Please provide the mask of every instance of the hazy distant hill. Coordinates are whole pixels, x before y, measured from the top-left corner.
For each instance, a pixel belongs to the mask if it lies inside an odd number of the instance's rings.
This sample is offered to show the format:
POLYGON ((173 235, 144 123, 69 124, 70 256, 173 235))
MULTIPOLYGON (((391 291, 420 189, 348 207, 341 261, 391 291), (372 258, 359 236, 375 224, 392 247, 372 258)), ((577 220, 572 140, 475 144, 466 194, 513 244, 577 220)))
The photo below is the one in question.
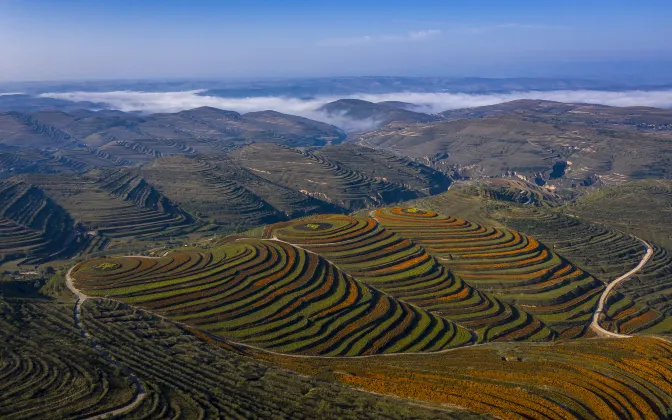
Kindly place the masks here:
POLYGON ((542 100, 522 99, 494 105, 445 111, 439 114, 449 120, 481 118, 495 116, 504 116, 515 117, 531 121, 539 121, 590 125, 601 124, 628 125, 633 126, 642 125, 638 128, 645 129, 645 125, 662 126, 672 126, 672 110, 649 107, 618 107, 595 104, 573 103, 566 103, 542 100))
POLYGON ((476 77, 460 78, 432 77, 403 77, 370 76, 362 77, 311 78, 303 79, 258 81, 254 82, 223 83, 218 87, 210 86, 205 94, 229 97, 272 96, 312 97, 323 96, 346 96, 359 93, 432 92, 462 92, 469 93, 502 92, 526 90, 598 89, 623 89, 629 87, 627 84, 568 78, 480 78, 476 77))
POLYGON ((325 113, 328 117, 342 119, 352 127, 351 131, 360 131, 383 126, 395 121, 404 122, 427 122, 439 120, 440 118, 420 112, 409 110, 417 105, 401 102, 387 102, 375 103, 357 99, 341 99, 326 104, 320 107, 318 111, 325 113))
POLYGON ((0 112, 6 112, 11 111, 28 113, 43 110, 53 110, 72 111, 82 109, 99 109, 107 106, 104 104, 86 101, 72 101, 68 100, 42 97, 26 94, 6 94, 0 96, 0 112))
POLYGON ((46 150, 57 154, 57 159, 79 160, 87 155, 83 162, 91 167, 110 165, 100 159, 123 165, 141 164, 161 156, 200 153, 221 153, 252 142, 271 142, 289 146, 318 146, 341 143, 347 135, 336 126, 300 117, 271 111, 257 112, 242 115, 236 112, 205 107, 176 113, 164 113, 141 116, 136 114, 110 110, 97 111, 81 110, 68 112, 49 110, 30 113, 9 112, 0 114, 0 146, 46 150))
POLYGON ((48 100, 54 105, 65 106, 74 103, 62 99, 60 104, 50 98, 42 98, 42 102, 29 101, 34 95, 47 92, 73 92, 77 91, 98 92, 123 91, 164 92, 203 90, 203 95, 210 95, 228 97, 278 96, 304 98, 323 96, 344 97, 359 93, 381 94, 403 92, 459 92, 470 93, 505 92, 527 90, 541 90, 589 89, 612 90, 639 88, 664 88, 664 86, 645 86, 630 83, 592 80, 572 78, 539 78, 417 77, 375 76, 355 77, 298 78, 292 79, 257 80, 192 80, 152 81, 122 80, 71 82, 8 83, 0 84, 0 92, 22 92, 26 94, 12 98, 0 96, 0 108, 9 103, 38 106, 40 110, 48 100))

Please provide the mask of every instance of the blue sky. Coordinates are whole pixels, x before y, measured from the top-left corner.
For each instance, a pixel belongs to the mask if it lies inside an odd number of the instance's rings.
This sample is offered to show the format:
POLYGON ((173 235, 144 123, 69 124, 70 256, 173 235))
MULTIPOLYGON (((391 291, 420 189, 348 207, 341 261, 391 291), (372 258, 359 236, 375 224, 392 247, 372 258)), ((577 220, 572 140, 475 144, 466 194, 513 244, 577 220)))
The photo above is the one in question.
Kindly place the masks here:
POLYGON ((517 76, 635 78, 645 81, 660 81, 672 76, 672 0, 611 1, 505 1, 493 0, 393 1, 304 1, 282 0, 270 1, 72 0, 0 0, 0 80, 61 80, 135 78, 245 78, 366 75, 455 76, 513 77, 517 76))

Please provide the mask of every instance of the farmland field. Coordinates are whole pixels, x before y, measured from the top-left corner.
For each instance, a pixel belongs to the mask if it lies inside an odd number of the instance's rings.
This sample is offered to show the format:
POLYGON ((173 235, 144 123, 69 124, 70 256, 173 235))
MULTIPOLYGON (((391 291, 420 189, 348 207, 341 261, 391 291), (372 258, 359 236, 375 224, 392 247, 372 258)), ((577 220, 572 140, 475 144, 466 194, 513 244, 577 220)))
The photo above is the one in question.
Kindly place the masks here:
POLYGON ((275 357, 271 355, 258 355, 263 359, 268 359, 288 368, 309 374, 316 374, 321 371, 331 371, 339 382, 372 392, 451 407, 457 406, 504 419, 644 419, 665 418, 672 404, 670 379, 672 372, 669 356, 672 349, 669 342, 651 338, 638 338, 625 341, 611 340, 590 340, 570 341, 552 345, 544 344, 500 344, 474 348, 458 349, 450 353, 434 355, 376 357, 369 359, 315 359, 305 360, 275 357))
MULTIPOLYGON (((532 206, 523 206, 493 199, 489 191, 489 185, 465 185, 448 193, 413 203, 440 212, 457 213, 491 224, 510 227, 534 236, 580 268, 597 278, 605 284, 636 266, 643 257, 645 250, 640 239, 609 225, 582 218, 576 217, 564 206, 551 209, 532 206)), ((616 330, 623 324, 626 329, 668 334, 672 331, 672 325, 668 317, 672 308, 669 303, 671 276, 669 270, 669 251, 663 246, 648 239, 654 250, 654 256, 640 271, 627 281, 620 284, 610 296, 609 303, 613 308, 605 314, 611 330, 616 330)))
POLYGON ((281 242, 249 239, 236 241, 208 252, 176 253, 158 259, 138 258, 94 259, 74 267, 75 285, 89 295, 110 297, 157 313, 170 319, 198 329, 213 337, 224 338, 278 352, 314 355, 349 356, 386 353, 436 351, 467 344, 472 341, 472 333, 454 323, 373 289, 347 275, 321 257, 281 242))

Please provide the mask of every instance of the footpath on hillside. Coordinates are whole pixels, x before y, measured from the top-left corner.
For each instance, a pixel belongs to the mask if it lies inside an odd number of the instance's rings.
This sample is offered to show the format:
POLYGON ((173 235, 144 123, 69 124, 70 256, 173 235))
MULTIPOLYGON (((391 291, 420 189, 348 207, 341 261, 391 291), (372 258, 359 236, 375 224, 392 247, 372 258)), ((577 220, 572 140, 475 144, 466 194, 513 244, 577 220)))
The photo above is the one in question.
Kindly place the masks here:
POLYGON ((606 303, 610 293, 616 286, 634 275, 643 268, 653 255, 654 251, 650 244, 640 238, 636 238, 641 241, 647 249, 646 253, 638 265, 631 270, 609 283, 600 298, 598 306, 594 312, 591 327, 600 337, 625 338, 633 337, 630 335, 622 334, 611 332, 603 328, 599 324, 599 317, 604 312, 606 303))

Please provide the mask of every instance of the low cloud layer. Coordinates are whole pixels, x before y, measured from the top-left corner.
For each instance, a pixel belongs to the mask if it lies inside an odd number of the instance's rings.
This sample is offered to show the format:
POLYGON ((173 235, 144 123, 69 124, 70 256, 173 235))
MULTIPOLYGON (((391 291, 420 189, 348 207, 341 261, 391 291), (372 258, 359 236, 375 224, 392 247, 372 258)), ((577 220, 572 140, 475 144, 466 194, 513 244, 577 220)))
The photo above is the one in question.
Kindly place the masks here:
MULTIPOLYGON (((202 90, 175 92, 145 92, 133 91, 45 93, 39 96, 76 101, 86 101, 107 103, 110 108, 125 111, 137 111, 149 113, 162 112, 173 112, 205 106, 236 111, 242 113, 266 110, 271 110, 305 117, 334 124, 347 130, 363 130, 375 125, 375 121, 354 121, 343 116, 330 116, 318 111, 318 107, 342 97, 321 97, 308 100, 288 97, 265 97, 231 98, 204 95, 202 90)), ((518 99, 538 99, 572 103, 591 103, 615 106, 649 106, 663 108, 672 108, 672 90, 646 91, 624 91, 620 92, 581 90, 561 90, 559 91, 530 91, 490 94, 444 93, 420 93, 406 92, 383 94, 356 94, 348 97, 374 102, 387 101, 399 101, 412 103, 420 106, 420 111, 433 113, 454 109, 491 105, 518 99)))

